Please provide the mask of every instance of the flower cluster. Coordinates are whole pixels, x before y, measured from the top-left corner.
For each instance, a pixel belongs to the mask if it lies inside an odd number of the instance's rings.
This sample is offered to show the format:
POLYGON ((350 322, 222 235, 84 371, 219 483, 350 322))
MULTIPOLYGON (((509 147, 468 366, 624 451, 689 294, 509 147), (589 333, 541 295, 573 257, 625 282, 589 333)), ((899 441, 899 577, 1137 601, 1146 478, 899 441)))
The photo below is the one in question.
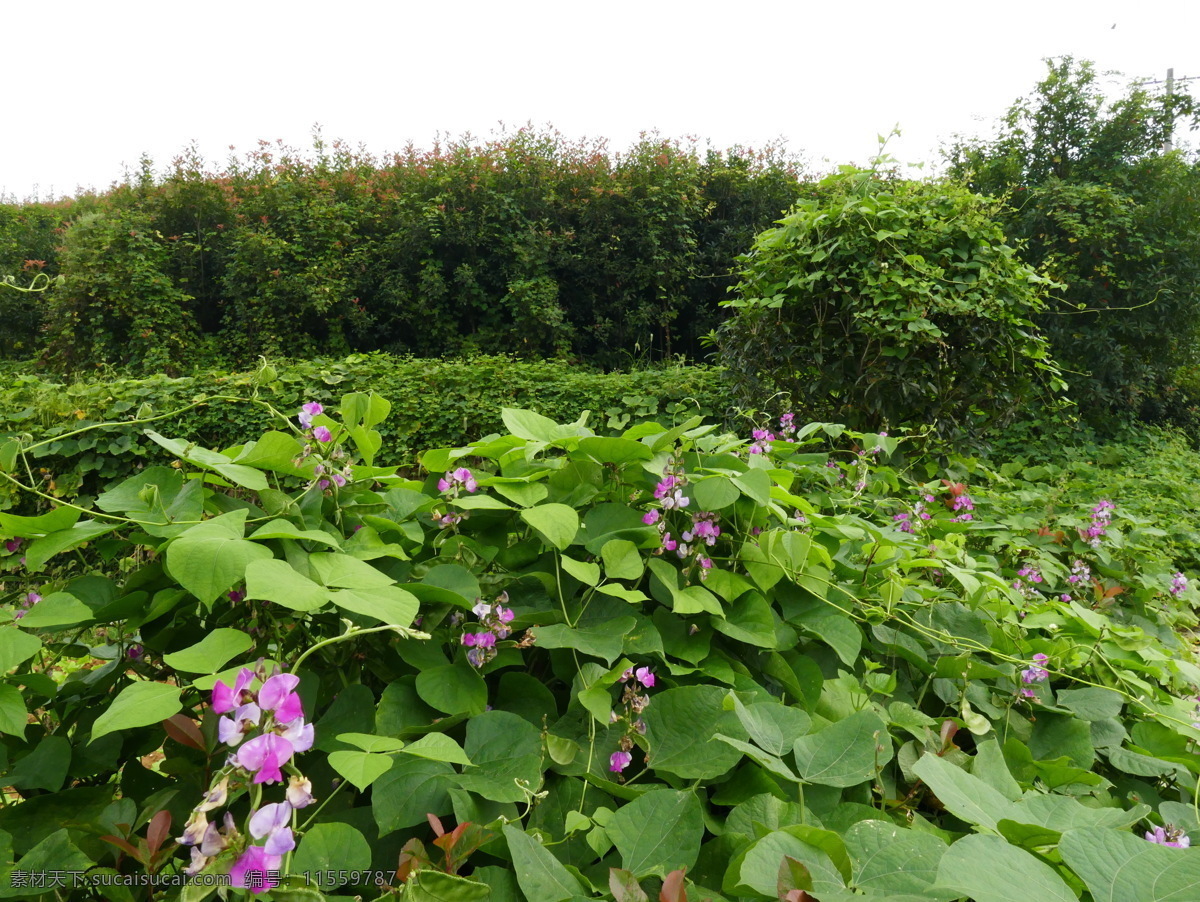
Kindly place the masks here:
POLYGON ((35 591, 31 591, 24 596, 21 602, 22 610, 17 611, 14 615, 14 619, 20 619, 24 617, 28 610, 42 600, 42 596, 35 591))
POLYGON ((944 502, 947 508, 956 515, 952 518, 952 522, 968 522, 973 520, 974 503, 967 491, 967 486, 962 483, 956 483, 944 479, 943 482, 949 495, 944 502))
POLYGON ((325 425, 313 426, 313 418, 324 414, 324 406, 317 402, 310 402, 303 405, 297 419, 303 430, 305 445, 301 457, 293 463, 300 467, 309 457, 316 456, 317 462, 314 471, 315 478, 313 485, 323 492, 330 490, 332 486, 343 487, 353 476, 347 453, 339 448, 326 448, 333 440, 333 435, 325 425))
POLYGON ((768 451, 771 442, 775 441, 776 437, 771 431, 764 429, 754 429, 752 432, 753 443, 749 446, 748 451, 751 454, 762 454, 768 451))
POLYGON ((1035 586, 1044 582, 1043 577, 1037 568, 1031 566, 1027 566, 1017 571, 1017 579, 1012 583, 1012 587, 1018 591, 1025 600, 1034 601, 1041 599, 1041 594, 1035 586))
POLYGON ((1173 576, 1171 585, 1169 590, 1171 595, 1177 597, 1183 594, 1188 588, 1188 581, 1186 576, 1181 572, 1176 572, 1173 576))
POLYGON ((1048 679, 1049 673, 1044 666, 1049 660, 1048 656, 1042 653, 1037 653, 1032 656, 1032 660, 1029 666, 1021 671, 1021 678, 1026 687, 1021 689, 1021 695, 1027 698, 1035 698, 1036 694, 1033 689, 1029 688, 1032 684, 1041 683, 1048 679))
POLYGON ((1190 848, 1190 839, 1184 830, 1171 824, 1160 827, 1156 827, 1151 831, 1145 832, 1145 839, 1150 842, 1164 846, 1176 848, 1190 848))
MULTIPOLYGON (((478 491, 478 484, 470 469, 463 467, 447 472, 437 483, 438 489, 451 500, 457 499, 464 492, 469 494, 478 491)), ((448 528, 456 526, 468 516, 467 512, 447 510, 442 513, 433 513, 434 523, 443 528, 448 528)))
POLYGON ((219 680, 213 688, 211 700, 213 712, 223 715, 218 722, 219 739, 237 752, 231 755, 190 817, 178 842, 191 848, 191 864, 184 872, 194 876, 220 855, 237 856, 229 869, 231 885, 258 893, 276 886, 284 855, 295 848, 293 829, 294 812, 313 803, 312 784, 292 764, 293 755, 311 748, 314 738, 313 725, 305 723, 301 702, 295 690, 300 680, 295 675, 276 672, 268 678, 262 670, 240 669, 232 687, 219 680), (244 832, 239 831, 231 812, 226 812, 220 826, 207 818, 209 812, 227 805, 239 782, 256 788, 259 784, 283 781, 283 769, 290 771, 283 801, 259 805, 260 789, 254 788, 252 809, 244 832), (261 683, 256 691, 251 688, 256 681, 261 683))
POLYGON ((507 638, 511 632, 509 625, 514 618, 514 611, 504 606, 508 600, 508 595, 504 591, 492 605, 481 600, 471 609, 484 629, 480 631, 472 631, 464 632, 461 638, 462 645, 468 648, 467 655, 468 660, 475 668, 481 668, 493 659, 497 655, 496 642, 507 638))
POLYGON ((662 510, 681 510, 687 507, 691 499, 683 494, 687 480, 680 467, 673 458, 665 470, 663 479, 657 483, 654 492, 655 499, 659 501, 662 510))
POLYGON ((655 686, 657 680, 649 667, 628 668, 622 675, 620 681, 624 686, 621 702, 624 708, 624 715, 619 715, 614 711, 611 716, 611 723, 625 722, 626 726, 625 731, 618 743, 619 749, 610 756, 610 772, 620 774, 631 764, 634 745, 634 735, 644 735, 647 727, 641 717, 642 712, 650 705, 650 699, 647 691, 655 686))
POLYGON ((911 512, 901 512, 893 515, 893 520, 901 531, 913 535, 921 526, 923 522, 931 519, 931 515, 925 507, 926 503, 931 503, 935 500, 932 494, 923 494, 921 499, 915 503, 911 512))
POLYGON ((1092 521, 1087 529, 1081 531, 1081 537, 1094 548, 1098 548, 1107 529, 1111 525, 1112 513, 1116 506, 1110 501, 1102 499, 1092 510, 1092 521))
POLYGON ((1067 578, 1068 582, 1073 584, 1082 583, 1087 583, 1091 578, 1091 570, 1087 563, 1080 559, 1073 560, 1071 568, 1071 573, 1067 578))
POLYGON ((791 412, 781 415, 779 422, 779 437, 786 442, 794 443, 797 429, 795 422, 795 415, 791 412))

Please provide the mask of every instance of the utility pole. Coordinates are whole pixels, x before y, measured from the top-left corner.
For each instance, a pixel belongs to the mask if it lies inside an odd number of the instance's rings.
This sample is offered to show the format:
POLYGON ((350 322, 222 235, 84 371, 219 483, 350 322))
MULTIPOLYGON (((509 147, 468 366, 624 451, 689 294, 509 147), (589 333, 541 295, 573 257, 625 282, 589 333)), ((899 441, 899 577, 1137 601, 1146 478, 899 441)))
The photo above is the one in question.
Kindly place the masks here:
MULTIPOLYGON (((1166 78, 1166 90, 1168 110, 1173 110, 1172 100, 1174 85, 1174 72, 1173 68, 1168 68, 1166 78)), ((1173 129, 1174 123, 1173 119, 1168 123, 1164 145, 1164 151, 1170 153, 1173 149, 1173 129)))

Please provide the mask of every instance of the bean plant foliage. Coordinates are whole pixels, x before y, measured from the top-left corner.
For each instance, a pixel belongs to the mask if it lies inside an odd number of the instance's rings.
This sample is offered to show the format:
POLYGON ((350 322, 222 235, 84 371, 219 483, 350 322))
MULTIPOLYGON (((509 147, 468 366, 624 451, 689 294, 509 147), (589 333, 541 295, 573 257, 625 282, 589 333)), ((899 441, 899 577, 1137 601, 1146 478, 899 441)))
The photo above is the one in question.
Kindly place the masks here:
MULTIPOLYGON (((1141 569, 1138 551, 1152 529, 1103 496, 1079 506, 1032 505, 1012 477, 966 460, 942 471, 912 455, 906 438, 784 418, 744 439, 693 420, 636 425, 613 437, 516 408, 503 410, 504 430, 463 447, 427 450, 420 479, 377 465, 388 401, 361 393, 274 413, 276 429, 221 452, 148 431, 175 462, 146 468, 78 506, 58 499, 35 515, 0 514, 3 553, 14 559, 0 633, 0 717, 7 790, 0 818, 3 898, 201 899, 378 899, 540 902, 598 899, 950 902, 954 900, 1183 900, 1200 893, 1200 850, 1185 847, 1195 830, 1197 665, 1175 629, 1193 623, 1189 577, 1162 560, 1141 569)), ((29 442, 0 446, 2 478, 30 491, 29 442)))

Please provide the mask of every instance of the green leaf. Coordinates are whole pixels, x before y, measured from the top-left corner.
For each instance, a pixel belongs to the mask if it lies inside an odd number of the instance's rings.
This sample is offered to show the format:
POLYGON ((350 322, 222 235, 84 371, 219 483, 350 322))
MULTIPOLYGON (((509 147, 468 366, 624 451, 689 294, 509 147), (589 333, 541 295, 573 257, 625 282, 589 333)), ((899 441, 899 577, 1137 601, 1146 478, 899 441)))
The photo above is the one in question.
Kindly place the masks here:
POLYGON ((845 842, 852 865, 852 884, 861 889, 886 893, 924 895, 936 880, 940 861, 947 850, 947 844, 934 835, 900 827, 892 823, 879 820, 866 820, 855 823, 845 834, 845 842))
POLYGON ((147 429, 145 435, 177 457, 201 467, 218 473, 226 479, 238 486, 256 491, 268 489, 269 485, 263 473, 247 466, 232 463, 230 459, 221 454, 178 439, 167 439, 154 431, 147 429))
POLYGON ((890 761, 893 755, 892 741, 881 719, 871 711, 860 711, 818 732, 801 737, 795 741, 794 750, 800 776, 807 782, 844 788, 856 785, 872 778, 877 767, 882 767, 890 761))
POLYGON ((798 621, 793 621, 804 630, 812 633, 832 648, 844 664, 853 668, 858 659, 862 642, 862 635, 857 625, 848 617, 835 611, 827 606, 822 606, 806 614, 798 621))
POLYGON ((404 748, 403 753, 429 759, 467 766, 471 766, 472 762, 461 746, 451 738, 441 733, 429 733, 404 748))
POLYGON ((345 589, 331 592, 328 597, 340 608, 378 620, 385 624, 410 627, 418 613, 419 603, 412 594, 396 586, 389 586, 379 588, 358 590, 345 589))
POLYGON ((670 871, 681 868, 691 869, 696 863, 704 830, 701 807, 694 793, 655 788, 617 810, 604 828, 621 855, 622 867, 640 877, 651 874, 663 877, 670 871))
POLYGON ((14 626, 0 627, 0 676, 7 674, 19 665, 34 655, 42 646, 42 641, 37 637, 23 632, 14 626))
POLYGON ((578 450, 602 464, 622 464, 653 459, 653 455, 649 447, 642 443, 625 438, 613 437, 585 437, 578 442, 578 450))
POLYGON ((117 524, 111 524, 94 521, 78 522, 69 529, 47 534, 31 543, 25 554, 25 567, 32 572, 40 571, 50 558, 62 552, 76 548, 100 536, 111 532, 117 529, 117 524))
POLYGON ((276 431, 268 431, 258 440, 246 443, 232 461, 235 464, 291 475, 304 475, 312 472, 312 465, 297 467, 295 461, 303 454, 303 446, 294 436, 276 431))
POLYGON ((621 655, 625 636, 637 625, 634 617, 620 617, 611 620, 577 628, 572 628, 562 624, 536 628, 536 643, 538 647, 551 648, 572 648, 602 659, 609 666, 621 655))
POLYGON ((427 822, 426 817, 429 813, 440 816, 450 813, 452 807, 448 791, 455 777, 453 768, 444 762, 400 755, 395 759, 389 771, 375 781, 371 790, 371 803, 374 816, 381 837, 395 831, 427 822))
POLYGON ((309 561, 318 579, 327 587, 355 589, 375 589, 392 586, 395 581, 386 574, 365 562, 346 554, 321 552, 309 555, 309 561))
POLYGON ((740 498, 742 493, 732 480, 724 476, 709 476, 693 482, 689 487, 691 493, 698 508, 705 511, 718 511, 732 504, 740 498))
POLYGON ((760 747, 773 755, 780 756, 793 749, 796 738, 808 733, 813 722, 804 710, 774 702, 760 702, 744 706, 737 695, 730 692, 727 697, 743 726, 753 741, 760 747))
POLYGON ((270 601, 295 611, 312 611, 323 607, 329 600, 330 594, 328 590, 299 573, 286 561, 272 558, 250 562, 245 570, 247 599, 270 601))
POLYGON ((547 543, 561 551, 568 547, 574 539, 579 530, 579 518, 575 509, 564 504, 550 503, 522 510, 519 516, 543 537, 547 543))
POLYGON ((492 888, 487 884, 426 868, 422 868, 405 884, 404 897, 405 902, 488 902, 492 897, 492 888))
POLYGON ((163 659, 166 664, 181 672, 207 674, 216 672, 231 659, 253 647, 254 641, 250 636, 240 630, 229 628, 218 628, 208 633, 199 643, 182 650, 164 655, 163 659))
POLYGON ((349 732, 340 734, 336 738, 341 742, 349 744, 368 752, 384 753, 398 751, 404 748, 404 742, 393 737, 370 734, 349 732))
POLYGON ((269 539, 290 539, 298 541, 309 541, 330 546, 336 548, 340 547, 340 540, 335 536, 320 529, 301 529, 288 520, 277 519, 268 522, 257 528, 249 538, 255 541, 261 541, 269 539))
POLYGON ((1097 902, 1122 902, 1127 899, 1139 902, 1189 902, 1200 897, 1200 848, 1177 849, 1154 844, 1127 832, 1108 829, 1092 828, 1068 831, 1058 845, 1063 859, 1083 880, 1097 902))
POLYGON ((559 559, 563 570, 576 579, 588 586, 596 586, 600 580, 600 568, 598 564, 578 561, 565 555, 559 559))
POLYGON ((424 670, 416 676, 416 690, 422 700, 435 709, 447 714, 481 714, 487 704, 488 692, 487 687, 479 673, 464 660, 454 664, 424 670))
MULTIPOLYGON (((48 874, 57 871, 67 872, 65 884, 55 884, 61 890, 70 888, 72 884, 71 872, 85 872, 95 863, 74 845, 66 828, 52 833, 28 851, 15 865, 14 869, 27 873, 48 874)), ((11 875, 6 875, 0 888, 0 898, 28 899, 46 895, 42 893, 31 893, 29 886, 13 885, 11 875)))
POLYGON ((1000 819, 1007 818, 1016 820, 1013 804, 998 791, 983 781, 936 755, 924 754, 912 769, 916 776, 926 783, 946 809, 956 816, 970 824, 983 826, 995 830, 1000 819))
POLYGON ((771 480, 766 471, 759 469, 753 469, 733 477, 733 483, 746 495, 761 505, 770 505, 770 496, 771 480))
MULTIPOLYGON (((780 866, 785 856, 789 856, 804 864, 811 874, 814 895, 820 900, 828 892, 844 889, 844 882, 837 869, 824 851, 799 838, 787 829, 771 831, 734 857, 730 864, 725 887, 725 892, 731 892, 739 885, 768 898, 775 898, 780 866)), ((743 891, 736 895, 747 895, 743 891)))
POLYGON ((586 414, 577 423, 569 425, 560 425, 549 419, 532 411, 520 409, 502 408, 501 416, 505 426, 512 434, 529 441, 543 442, 549 444, 568 437, 587 435, 587 431, 582 425, 586 418, 586 414))
POLYGON ((92 742, 107 734, 112 732, 155 724, 179 712, 182 708, 179 687, 162 683, 136 682, 123 689, 95 722, 92 728, 92 742))
POLYGON ((82 511, 73 507, 60 507, 40 515, 31 517, 15 515, 10 513, 0 513, 0 528, 6 536, 32 538, 70 529, 80 518, 82 511))
POLYGON ((371 867, 372 857, 370 845, 360 831, 346 823, 324 822, 309 828, 302 838, 291 862, 291 872, 315 874, 321 872, 348 870, 366 870, 371 867))
POLYGON ((474 765, 457 779, 460 786, 487 799, 499 802, 520 802, 528 797, 519 784, 532 791, 538 791, 542 780, 541 735, 537 728, 516 714, 503 711, 490 711, 471 718, 466 726, 465 753, 474 765))
POLYGON ((651 751, 650 764, 653 769, 687 779, 709 779, 722 775, 740 761, 743 753, 712 737, 718 733, 744 741, 746 734, 734 713, 723 709, 725 691, 715 686, 688 686, 671 689, 655 694, 643 717, 647 727, 647 741, 651 751))
POLYGON ((0 682, 0 732, 23 738, 28 721, 28 713, 20 691, 16 687, 0 682))
POLYGON ((632 542, 622 539, 614 539, 605 543, 600 550, 606 576, 611 579, 640 579, 644 571, 644 563, 636 545, 632 542))
POLYGON ((206 521, 191 528, 171 543, 167 550, 166 571, 202 603, 210 604, 222 594, 245 580, 248 565, 253 562, 273 558, 272 551, 262 545, 242 539, 247 510, 238 510, 206 521))
POLYGON ((62 592, 56 592, 47 596, 33 606, 19 622, 24 629, 63 629, 77 626, 91 622, 94 618, 93 610, 72 595, 62 592))
MULTIPOLYGON (((361 791, 365 790, 382 775, 390 770, 393 760, 387 756, 363 751, 334 751, 329 754, 328 759, 331 767, 361 791)), ((344 733, 339 739, 343 739, 344 733)))
MULTIPOLYGON (((1040 902, 1077 902, 1076 896, 1052 868, 1031 854, 1010 844, 1002 837, 986 835, 970 835, 954 843, 941 859, 933 891, 948 890, 961 895, 968 895, 976 902, 1012 902, 1016 900, 1036 900, 1040 902)), ((1136 894, 1125 898, 1142 900, 1146 897, 1136 894)))
POLYGON ((510 825, 504 825, 503 834, 507 842, 519 885, 526 898, 540 902, 564 902, 576 896, 586 895, 580 883, 552 853, 533 837, 521 830, 510 825))

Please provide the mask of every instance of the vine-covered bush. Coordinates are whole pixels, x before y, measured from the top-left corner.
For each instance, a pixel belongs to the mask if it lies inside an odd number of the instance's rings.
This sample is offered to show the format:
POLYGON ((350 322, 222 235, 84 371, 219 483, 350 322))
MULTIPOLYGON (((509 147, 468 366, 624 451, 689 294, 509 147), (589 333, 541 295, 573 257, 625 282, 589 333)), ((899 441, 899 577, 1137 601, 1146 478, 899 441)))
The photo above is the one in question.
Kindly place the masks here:
POLYGON ((747 403, 780 393, 811 411, 860 428, 924 424, 943 434, 973 435, 1043 401, 1060 384, 1044 340, 1037 335, 1030 318, 1042 309, 1047 280, 1017 259, 992 217, 989 202, 953 183, 908 181, 882 171, 845 168, 819 184, 814 197, 802 200, 777 226, 762 233, 744 258, 737 298, 725 303, 738 312, 719 332, 720 355, 747 403))
MULTIPOLYGON (((1200 849, 1185 848, 1195 830, 1198 666, 1172 626, 1190 623, 1197 590, 1167 562, 1139 568, 1144 527, 1104 495, 1078 506, 1030 505, 1000 474, 967 460, 941 472, 907 456, 905 439, 783 418, 746 440, 694 419, 669 427, 648 421, 607 437, 521 409, 503 410, 504 430, 463 447, 427 450, 417 479, 379 465, 388 402, 364 393, 272 413, 281 427, 220 453, 147 430, 175 464, 150 467, 83 505, 61 503, 28 517, 0 514, 2 553, 11 566, 0 634, 0 722, 10 799, 0 813, 0 863, 6 897, 203 900, 215 896, 281 900, 372 899, 568 902, 584 899, 875 902, 1177 900, 1200 884, 1200 849)), ((28 479, 37 441, 0 445, 0 479, 49 502, 28 479)))

